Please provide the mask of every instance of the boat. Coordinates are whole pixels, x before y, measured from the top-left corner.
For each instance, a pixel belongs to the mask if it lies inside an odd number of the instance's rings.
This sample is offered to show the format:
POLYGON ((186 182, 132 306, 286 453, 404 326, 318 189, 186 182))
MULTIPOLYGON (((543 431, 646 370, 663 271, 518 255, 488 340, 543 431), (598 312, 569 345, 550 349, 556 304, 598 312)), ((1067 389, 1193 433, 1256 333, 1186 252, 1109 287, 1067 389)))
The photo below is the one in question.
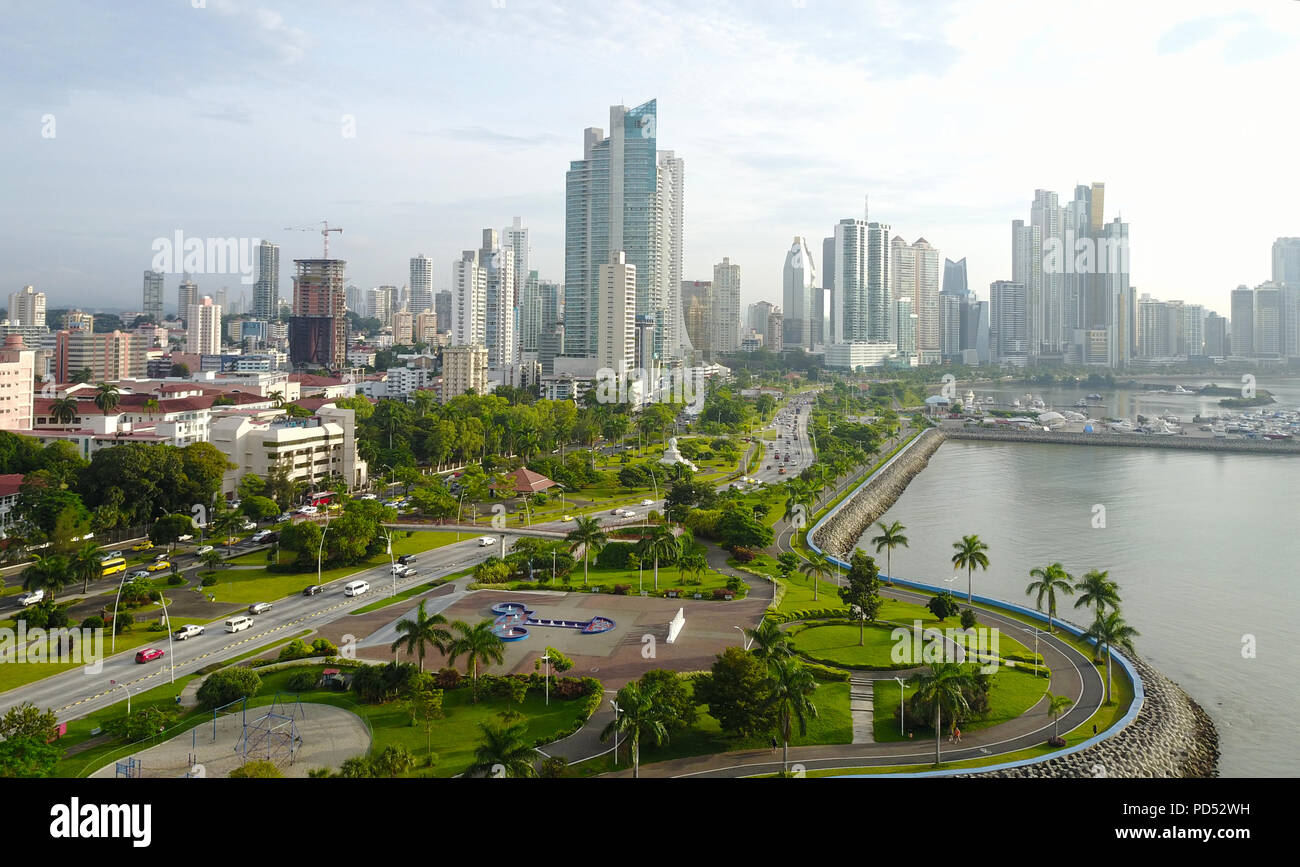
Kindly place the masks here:
POLYGON ((1083 399, 1079 399, 1074 403, 1074 407, 1079 408, 1087 408, 1088 404, 1087 400, 1083 399))
POLYGON ((1102 395, 1098 393, 1092 393, 1087 395, 1087 399, 1091 401, 1098 401, 1102 400, 1102 395))

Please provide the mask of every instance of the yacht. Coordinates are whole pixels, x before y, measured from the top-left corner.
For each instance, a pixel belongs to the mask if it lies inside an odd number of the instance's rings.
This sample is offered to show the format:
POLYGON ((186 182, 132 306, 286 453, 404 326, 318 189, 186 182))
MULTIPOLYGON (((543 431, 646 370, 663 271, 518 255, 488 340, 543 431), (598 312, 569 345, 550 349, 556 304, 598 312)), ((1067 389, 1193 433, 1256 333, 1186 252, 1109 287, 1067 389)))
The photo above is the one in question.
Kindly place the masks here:
POLYGON ((1102 395, 1098 393, 1091 393, 1087 395, 1087 399, 1091 401, 1098 401, 1102 400, 1102 395))
POLYGON ((1074 403, 1074 407, 1079 408, 1085 408, 1089 405, 1086 399, 1079 399, 1074 403))

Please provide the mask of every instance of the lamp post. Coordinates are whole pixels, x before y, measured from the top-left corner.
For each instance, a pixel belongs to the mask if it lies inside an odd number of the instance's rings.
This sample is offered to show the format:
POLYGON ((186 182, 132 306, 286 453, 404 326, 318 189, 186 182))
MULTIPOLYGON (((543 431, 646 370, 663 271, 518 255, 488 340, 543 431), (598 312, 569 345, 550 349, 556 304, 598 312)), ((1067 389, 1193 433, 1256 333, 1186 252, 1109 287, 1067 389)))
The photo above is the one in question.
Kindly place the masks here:
POLYGON ((318 548, 318 581, 316 582, 318 586, 321 584, 322 570, 322 565, 323 545, 330 521, 327 516, 322 532, 322 536, 318 548))
MULTIPOLYGON (((1034 643, 1035 665, 1040 665, 1037 661, 1038 651, 1038 638, 1040 634, 1045 635, 1049 634, 1047 631, 1040 630, 1035 627, 1029 627, 1029 631, 1032 631, 1034 638, 1034 643)), ((1035 675, 1037 678, 1039 675, 1036 670, 1035 675)))
POLYGON ((170 620, 165 601, 165 595, 160 594, 160 604, 163 609, 164 618, 168 635, 168 654, 171 659, 170 668, 170 682, 174 684, 175 680, 175 661, 172 630, 171 629, 170 620))
POLYGON ((750 638, 746 640, 747 636, 744 628, 737 626, 732 627, 742 632, 742 650, 748 651, 752 645, 754 639, 750 638))
POLYGON ((131 694, 129 688, 126 684, 119 683, 115 680, 110 680, 110 685, 113 687, 120 687, 125 690, 127 697, 127 715, 130 716, 130 710, 131 694))
POLYGON ((899 684, 900 688, 900 735, 905 734, 904 729, 904 704, 905 682, 902 677, 894 676, 893 679, 899 684))
POLYGON ((395 596, 396 592, 396 577, 397 579, 396 566, 391 541, 391 536, 385 527, 379 528, 386 538, 386 552, 390 555, 390 560, 392 580, 392 588, 390 596, 395 596))
POLYGON ((617 725, 621 709, 615 700, 611 699, 609 703, 616 715, 614 734, 614 764, 617 765, 618 745, 618 729, 617 725))
POLYGON ((115 640, 117 628, 117 619, 120 601, 120 595, 128 574, 124 569, 122 578, 120 582, 115 601, 113 612, 113 620, 111 632, 111 652, 115 653, 115 640))
POLYGON ((549 653, 546 653, 540 658, 546 665, 544 677, 546 706, 549 706, 549 666, 550 658, 549 653))

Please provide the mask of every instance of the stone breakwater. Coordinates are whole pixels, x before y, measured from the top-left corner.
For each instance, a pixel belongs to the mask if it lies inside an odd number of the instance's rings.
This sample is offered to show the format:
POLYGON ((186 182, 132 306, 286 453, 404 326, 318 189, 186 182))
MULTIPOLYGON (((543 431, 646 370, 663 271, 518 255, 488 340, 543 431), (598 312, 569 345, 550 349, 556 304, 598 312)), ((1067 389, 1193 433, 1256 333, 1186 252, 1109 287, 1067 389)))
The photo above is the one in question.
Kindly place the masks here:
POLYGON ((814 534, 814 542, 825 551, 840 557, 847 557, 864 531, 869 527, 893 505, 913 478, 926 467, 930 458, 945 440, 945 434, 937 429, 930 429, 921 433, 919 437, 885 469, 877 473, 867 485, 841 504, 838 509, 814 534))
POLYGON ((1135 434, 1046 432, 953 429, 945 431, 946 435, 956 440, 979 440, 1101 446, 1160 448, 1296 456, 1300 456, 1300 441, 1264 441, 1222 440, 1206 437, 1152 436, 1135 434))
POLYGON ((1144 685, 1145 700, 1136 718, 1123 730, 1094 746, 1076 753, 1020 767, 987 772, 955 775, 967 777, 1042 778, 1088 777, 1153 778, 1193 778, 1216 777, 1219 753, 1217 730, 1207 713, 1175 683, 1141 660, 1130 658, 1144 685))

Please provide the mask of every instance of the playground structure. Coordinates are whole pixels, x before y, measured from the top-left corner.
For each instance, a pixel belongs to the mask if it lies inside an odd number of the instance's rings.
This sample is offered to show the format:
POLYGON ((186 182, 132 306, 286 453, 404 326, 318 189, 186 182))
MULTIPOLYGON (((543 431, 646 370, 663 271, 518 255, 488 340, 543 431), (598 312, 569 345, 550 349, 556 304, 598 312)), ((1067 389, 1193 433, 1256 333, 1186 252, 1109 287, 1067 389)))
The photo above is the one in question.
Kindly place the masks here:
POLYGON ((254 760, 268 761, 278 765, 286 762, 292 764, 302 744, 303 739, 297 727, 297 718, 307 716, 298 695, 293 696, 292 702, 281 700, 281 694, 277 692, 269 709, 266 713, 249 722, 245 713, 242 733, 236 750, 240 753, 242 764, 254 760))
POLYGON ((511 642, 526 639, 529 634, 528 627, 546 627, 576 629, 583 634, 597 634, 607 632, 615 627, 615 621, 608 617, 596 616, 586 621, 561 619, 537 618, 534 610, 528 609, 522 603, 504 602, 493 606, 491 610, 497 616, 491 629, 501 640, 511 642))

